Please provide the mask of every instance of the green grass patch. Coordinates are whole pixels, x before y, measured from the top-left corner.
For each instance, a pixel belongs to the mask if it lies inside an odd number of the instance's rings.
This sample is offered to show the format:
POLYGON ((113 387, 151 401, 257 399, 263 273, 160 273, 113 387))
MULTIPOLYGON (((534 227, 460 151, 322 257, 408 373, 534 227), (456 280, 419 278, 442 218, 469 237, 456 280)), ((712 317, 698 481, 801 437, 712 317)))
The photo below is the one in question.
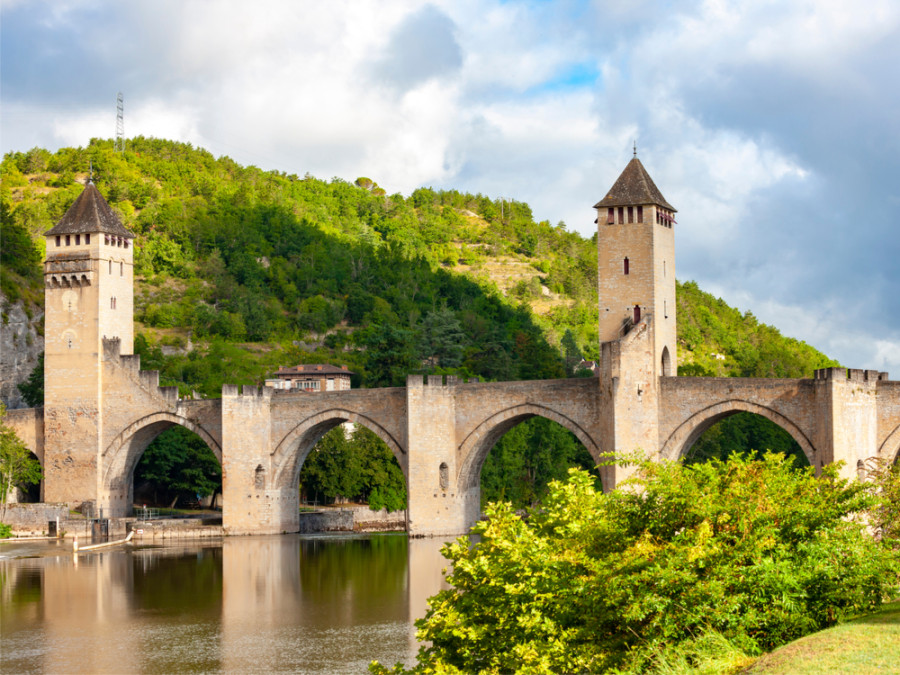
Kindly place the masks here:
POLYGON ((790 643, 758 659, 753 666, 743 672, 749 675, 811 675, 848 674, 861 675, 896 672, 900 671, 900 602, 893 602, 884 606, 880 611, 805 637, 790 643))

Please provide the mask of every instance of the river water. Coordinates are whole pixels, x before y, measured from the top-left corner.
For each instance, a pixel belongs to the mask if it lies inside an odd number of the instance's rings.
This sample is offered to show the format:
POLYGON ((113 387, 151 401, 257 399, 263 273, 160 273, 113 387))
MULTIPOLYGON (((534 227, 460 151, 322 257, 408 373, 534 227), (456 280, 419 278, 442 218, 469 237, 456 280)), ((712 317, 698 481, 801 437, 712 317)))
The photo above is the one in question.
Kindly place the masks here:
POLYGON ((364 673, 373 658, 389 666, 399 661, 411 664, 419 647, 412 622, 425 614, 427 598, 446 586, 441 572, 447 563, 440 555, 440 539, 410 539, 400 533, 364 536, 286 535, 175 543, 73 555, 70 542, 0 544, 0 673, 172 673, 176 672, 229 673, 289 672, 364 673))

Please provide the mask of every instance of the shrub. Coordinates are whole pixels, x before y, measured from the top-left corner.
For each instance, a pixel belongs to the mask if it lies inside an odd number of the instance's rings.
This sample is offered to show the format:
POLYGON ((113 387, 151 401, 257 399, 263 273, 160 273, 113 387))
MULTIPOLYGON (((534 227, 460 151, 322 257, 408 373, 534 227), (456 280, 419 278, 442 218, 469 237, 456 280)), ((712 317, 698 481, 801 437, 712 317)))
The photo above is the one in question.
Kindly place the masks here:
POLYGON ((474 547, 465 536, 443 550, 453 565, 450 588, 431 599, 428 615, 417 623, 419 639, 432 643, 421 649, 414 672, 601 672, 612 669, 642 673, 664 652, 703 635, 719 634, 743 653, 756 654, 880 605, 885 595, 897 591, 897 555, 871 537, 857 516, 874 504, 865 484, 839 479, 836 467, 826 467, 818 479, 811 468, 796 470, 785 457, 770 454, 755 462, 741 455, 692 466, 666 462, 643 462, 631 478, 608 495, 597 492, 588 473, 573 470, 565 483, 554 482, 542 506, 522 519, 506 504, 492 504, 487 510, 488 520, 473 528, 482 541, 474 547))

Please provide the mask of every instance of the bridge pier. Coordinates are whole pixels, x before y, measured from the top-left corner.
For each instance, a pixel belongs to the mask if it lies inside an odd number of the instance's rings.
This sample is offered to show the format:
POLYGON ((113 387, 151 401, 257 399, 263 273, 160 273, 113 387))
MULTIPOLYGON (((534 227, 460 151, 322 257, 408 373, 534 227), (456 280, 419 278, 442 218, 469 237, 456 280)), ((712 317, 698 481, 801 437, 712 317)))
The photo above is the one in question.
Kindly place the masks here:
POLYGON ((478 488, 462 492, 458 487, 456 479, 458 472, 456 426, 456 390, 458 382, 457 377, 447 376, 445 385, 443 376, 410 375, 407 379, 407 449, 408 531, 414 536, 456 535, 465 533, 480 515, 480 492, 478 488))
POLYGON ((299 530, 299 493, 296 485, 279 485, 275 483, 274 468, 271 461, 271 416, 271 402, 273 390, 269 388, 243 387, 239 394, 237 385, 224 385, 222 399, 223 458, 222 462, 223 524, 226 534, 268 534, 294 532, 299 530))

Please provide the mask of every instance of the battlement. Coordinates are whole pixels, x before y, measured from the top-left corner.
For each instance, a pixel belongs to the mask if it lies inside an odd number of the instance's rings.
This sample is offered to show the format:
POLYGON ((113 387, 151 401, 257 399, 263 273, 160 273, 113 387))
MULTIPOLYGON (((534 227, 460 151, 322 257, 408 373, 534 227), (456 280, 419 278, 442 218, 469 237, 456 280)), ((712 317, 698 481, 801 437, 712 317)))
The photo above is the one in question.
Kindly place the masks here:
POLYGON ((409 388, 414 388, 427 386, 432 387, 451 387, 460 384, 481 382, 478 377, 474 377, 467 379, 452 375, 430 375, 426 376, 419 374, 408 374, 406 385, 409 388))
POLYGON ((853 382, 866 382, 889 381, 889 373, 875 370, 851 369, 833 367, 815 370, 814 377, 815 380, 847 380, 853 382))
POLYGON ((222 393, 223 398, 265 399, 271 399, 275 390, 270 387, 258 387, 254 385, 245 385, 223 384, 222 393))

